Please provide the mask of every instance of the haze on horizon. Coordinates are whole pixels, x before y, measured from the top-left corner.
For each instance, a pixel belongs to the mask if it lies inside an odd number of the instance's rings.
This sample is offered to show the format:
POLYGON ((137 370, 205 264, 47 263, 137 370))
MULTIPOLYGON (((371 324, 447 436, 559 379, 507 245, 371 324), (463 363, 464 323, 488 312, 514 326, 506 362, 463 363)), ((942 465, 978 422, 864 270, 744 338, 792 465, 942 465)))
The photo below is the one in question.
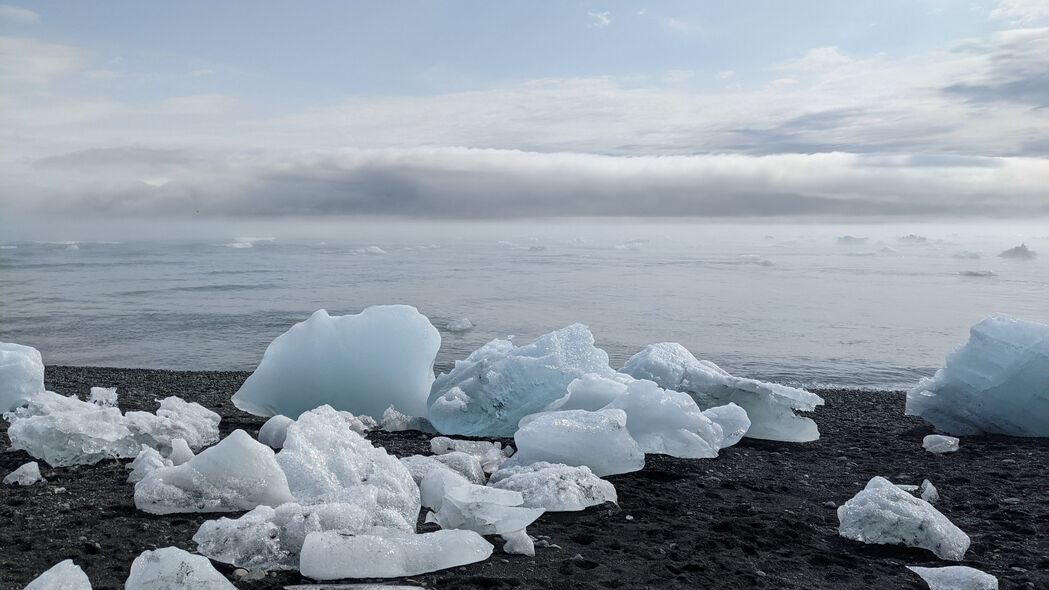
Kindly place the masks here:
POLYGON ((725 219, 856 220, 1028 219, 1049 215, 1049 6, 1046 0, 897 1, 882 2, 596 2, 288 3, 266 2, 93 3, 21 2, 0 7, 0 227, 99 219, 265 220, 355 215, 450 219, 506 219, 566 216, 657 217, 696 216, 725 219))

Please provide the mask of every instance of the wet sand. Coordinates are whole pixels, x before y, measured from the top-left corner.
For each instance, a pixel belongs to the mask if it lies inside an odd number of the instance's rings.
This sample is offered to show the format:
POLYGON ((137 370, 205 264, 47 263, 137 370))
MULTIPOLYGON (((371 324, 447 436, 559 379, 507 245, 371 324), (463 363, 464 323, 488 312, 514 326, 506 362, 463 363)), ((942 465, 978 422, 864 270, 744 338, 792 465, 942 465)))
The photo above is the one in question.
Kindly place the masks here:
MULTIPOLYGON (((616 487, 620 502, 575 513, 546 514, 528 529, 530 534, 556 546, 537 547, 535 558, 503 554, 495 537, 496 551, 487 562, 400 580, 404 584, 433 588, 740 588, 793 589, 832 588, 926 588, 904 565, 949 566, 924 550, 860 544, 838 536, 835 507, 854 495, 875 474, 913 485, 928 477, 940 491, 939 509, 973 539, 963 563, 998 576, 1001 588, 1049 588, 1049 439, 963 438, 960 452, 940 456, 923 451, 920 439, 933 430, 920 420, 903 416, 904 394, 837 390, 820 392, 828 402, 814 414, 823 437, 805 445, 745 440, 713 460, 686 460, 649 455, 644 471, 608 478, 616 487)), ((192 536, 201 522, 220 515, 182 514, 154 516, 136 510, 124 462, 108 461, 92 466, 54 469, 40 463, 47 485, 0 486, 0 589, 19 589, 56 562, 70 558, 85 569, 95 589, 121 589, 133 559, 143 550, 173 545, 193 551, 192 536)), ((86 395, 91 386, 118 386, 122 410, 156 410, 154 399, 176 394, 221 413, 223 436, 240 427, 254 435, 265 420, 237 411, 228 400, 248 374, 239 372, 178 372, 49 366, 46 386, 59 393, 86 395)), ((428 452, 428 436, 418 432, 376 433, 368 438, 399 456, 428 452)), ((10 451, 5 422, 0 423, 0 475, 32 459, 23 451, 10 451)), ((239 588, 276 588, 309 581, 285 571, 254 582, 236 581, 239 588)), ((216 567, 233 580, 233 567, 216 563, 216 567)))

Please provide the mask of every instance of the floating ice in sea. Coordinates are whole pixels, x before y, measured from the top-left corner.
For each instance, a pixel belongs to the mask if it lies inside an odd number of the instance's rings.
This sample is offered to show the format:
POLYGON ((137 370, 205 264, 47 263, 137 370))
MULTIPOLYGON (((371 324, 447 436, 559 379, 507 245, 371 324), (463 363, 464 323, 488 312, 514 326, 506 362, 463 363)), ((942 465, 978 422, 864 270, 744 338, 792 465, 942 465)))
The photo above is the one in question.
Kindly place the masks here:
POLYGON ((278 337, 269 345, 259 366, 232 398, 239 409, 261 416, 281 414, 291 417, 325 404, 335 408, 378 419, 391 404, 399 411, 410 416, 426 416, 428 396, 433 379, 433 363, 441 341, 439 332, 414 307, 403 305, 371 306, 356 315, 331 316, 324 310, 319 310, 278 337))
POLYGON ((331 580, 347 578, 389 578, 416 575, 483 561, 491 555, 493 546, 472 530, 443 530, 422 534, 416 534, 387 529, 373 529, 370 533, 350 534, 332 531, 310 533, 305 540, 300 559, 300 571, 304 576, 318 580, 331 580))
POLYGON ((67 559, 53 566, 29 583, 23 590, 91 590, 91 584, 85 572, 71 560, 67 559))
POLYGON ((165 514, 181 512, 221 512, 249 510, 260 505, 274 506, 294 500, 288 485, 288 480, 275 459, 272 449, 257 442, 242 430, 236 430, 216 445, 206 449, 182 465, 158 468, 150 472, 136 484, 134 497, 136 508, 154 514, 165 514))
POLYGON ((934 504, 939 501, 940 497, 936 488, 928 479, 924 479, 920 487, 920 497, 927 502, 934 504))
POLYGON ((88 401, 94 404, 105 407, 118 407, 118 395, 116 386, 112 388, 98 387, 91 387, 88 401))
POLYGON ((452 332, 463 332, 471 330, 474 326, 470 319, 465 317, 460 318, 448 321, 445 326, 445 330, 452 332))
POLYGON ((703 411, 703 414, 713 422, 722 427, 723 439, 721 443, 721 448, 726 448, 735 445, 747 432, 751 426, 751 422, 745 410, 734 403, 730 403, 726 405, 714 407, 703 411))
POLYGON ((742 255, 738 257, 739 264, 749 264, 769 267, 775 265, 772 260, 756 255, 742 255))
POLYGON ((609 404, 606 408, 623 410, 627 415, 627 428, 631 436, 640 446, 645 453, 657 453, 683 458, 716 458, 724 438, 721 427, 704 415, 693 399, 688 394, 662 389, 654 382, 647 380, 638 380, 629 384, 626 391, 609 404))
POLYGON ((562 397, 550 403, 545 409, 546 411, 565 410, 581 410, 596 411, 606 406, 626 391, 627 385, 635 379, 622 373, 615 373, 611 375, 601 374, 588 374, 574 380, 567 386, 567 393, 562 397))
POLYGON ((409 470, 416 484, 420 484, 423 478, 431 471, 435 469, 447 469, 461 476, 470 483, 479 484, 484 484, 486 479, 485 472, 476 457, 462 452, 454 452, 441 455, 431 456, 415 455, 399 459, 409 470))
POLYGON ((308 504, 339 502, 358 504, 392 522, 399 518, 403 521, 405 530, 413 530, 420 510, 419 490, 407 468, 395 457, 390 455, 382 448, 373 447, 371 443, 349 427, 342 414, 329 406, 323 406, 303 414, 288 428, 283 448, 275 458, 287 476, 292 494, 299 503, 308 504))
POLYGON ((282 448, 285 440, 288 426, 295 421, 287 416, 277 414, 271 417, 266 421, 260 429, 258 435, 258 441, 274 449, 278 450, 282 448))
POLYGON ((430 439, 431 452, 435 455, 442 455, 455 452, 463 452, 474 456, 480 463, 485 473, 492 473, 509 457, 514 453, 514 449, 508 446, 504 448, 500 442, 459 440, 441 436, 430 439))
POLYGON ((1003 258, 1018 259, 1022 259, 1027 260, 1036 258, 1036 253, 1028 248, 1024 242, 1021 245, 1008 249, 1000 253, 998 256, 1003 258))
POLYGON ((999 586, 997 578, 979 570, 966 566, 952 566, 933 568, 914 566, 907 566, 907 568, 917 574, 928 584, 929 590, 998 590, 999 586))
POLYGON ((568 384, 578 377, 590 373, 611 375, 607 353, 594 346, 594 339, 588 328, 580 324, 574 324, 560 330, 543 335, 530 344, 516 348, 509 340, 494 340, 472 353, 464 360, 456 361, 454 369, 437 377, 433 384, 428 401, 430 422, 443 434, 512 437, 520 418, 541 411, 550 403, 564 396, 568 384))
POLYGON ((44 367, 40 352, 34 348, 13 343, 0 342, 0 413, 10 411, 27 402, 35 395, 44 391, 44 367))
POLYGON ((682 345, 675 343, 660 343, 649 345, 629 359, 620 371, 639 379, 649 379, 665 389, 689 393, 703 410, 733 402, 743 408, 752 423, 745 436, 751 438, 792 442, 808 442, 819 438, 817 424, 810 419, 795 415, 794 411, 811 411, 825 402, 821 397, 805 390, 733 376, 709 361, 699 361, 682 345))
POLYGON ((309 533, 334 530, 351 533, 368 531, 376 526, 398 528, 405 526, 401 518, 391 520, 358 504, 334 503, 305 506, 295 503, 286 503, 276 507, 260 506, 236 519, 221 518, 204 522, 193 537, 198 546, 198 552, 214 560, 253 571, 262 570, 299 570, 299 558, 305 538, 309 533))
POLYGON ((943 435, 937 435, 928 435, 923 438, 923 448, 930 452, 939 454, 955 452, 959 450, 959 439, 955 437, 943 435))
POLYGON ((524 498, 522 506, 542 509, 548 512, 580 511, 588 507, 608 502, 617 502, 617 495, 613 484, 596 476, 588 467, 549 463, 544 461, 520 466, 505 467, 492 474, 487 486, 520 492, 524 498))
POLYGON ((906 414, 920 417, 932 424, 938 431, 954 435, 969 435, 988 433, 1027 437, 1049 437, 1049 325, 1015 319, 1002 315, 994 315, 971 327, 969 341, 947 357, 946 365, 931 378, 922 379, 907 395, 906 414))
POLYGON ((584 465, 600 476, 631 472, 643 469, 645 460, 643 450, 627 431, 627 413, 618 409, 604 409, 594 412, 579 410, 545 412, 524 418, 514 436, 518 452, 506 462, 503 466, 525 465, 541 461, 577 466, 584 465))
POLYGON ((236 587, 218 572, 206 557, 191 554, 175 547, 167 547, 155 550, 148 550, 136 557, 131 566, 130 574, 125 584, 125 590, 236 590, 236 587))
POLYGON ((41 475, 38 463, 34 461, 23 464, 14 470, 2 479, 2 484, 26 486, 39 482, 47 482, 41 475))
POLYGON ((897 544, 928 549, 942 559, 958 561, 962 559, 970 544, 970 538, 929 503, 913 496, 882 477, 873 477, 862 491, 837 509, 837 514, 840 522, 839 534, 844 537, 870 544, 897 544))
POLYGON ((409 416, 398 411, 392 406, 385 410, 379 423, 379 428, 384 431, 391 432, 397 432, 411 430, 430 433, 435 432, 434 428, 425 417, 409 416))

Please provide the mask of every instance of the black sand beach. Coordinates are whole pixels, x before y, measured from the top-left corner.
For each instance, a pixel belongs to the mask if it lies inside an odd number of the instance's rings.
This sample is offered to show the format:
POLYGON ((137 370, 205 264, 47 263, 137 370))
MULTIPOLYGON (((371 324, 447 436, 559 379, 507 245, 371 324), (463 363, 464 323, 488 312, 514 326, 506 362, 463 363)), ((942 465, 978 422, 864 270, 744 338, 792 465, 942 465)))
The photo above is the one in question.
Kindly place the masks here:
MULTIPOLYGON (((903 416, 903 394, 823 390, 827 403, 814 414, 823 438, 807 445, 744 440, 714 460, 683 460, 650 455, 644 471, 610 478, 619 493, 619 507, 608 505, 577 513, 543 515, 528 533, 558 547, 537 547, 535 558, 496 553, 486 562, 400 581, 427 588, 729 588, 805 589, 818 588, 926 588, 904 565, 947 566, 927 551, 891 546, 867 546, 839 537, 835 507, 857 493, 873 475, 883 475, 895 482, 917 484, 928 477, 943 496, 937 507, 973 539, 964 563, 997 576, 1002 588, 1049 588, 1049 439, 964 438, 959 453, 940 456, 923 451, 920 440, 932 429, 920 420, 903 416)), ((52 565, 68 557, 84 568, 96 590, 122 588, 133 559, 143 550, 173 545, 193 551, 192 537, 200 523, 219 515, 185 514, 154 516, 135 510, 124 464, 111 461, 92 466, 52 469, 40 463, 47 485, 0 486, 0 589, 19 589, 52 565)), ((228 400, 248 374, 237 372, 177 372, 48 366, 47 388, 65 394, 86 394, 90 386, 118 386, 122 410, 155 410, 154 399, 176 394, 222 413, 222 435, 240 427, 254 435, 264 420, 238 412, 228 400)), ((428 452, 428 436, 417 432, 376 433, 368 437, 398 456, 428 452)), ((6 421, 0 424, 0 473, 5 474, 32 458, 23 452, 7 450, 6 421)), ((239 588, 276 588, 305 581, 297 573, 280 573, 255 582, 236 581, 239 588)), ((216 563, 218 569, 234 580, 232 567, 216 563)))

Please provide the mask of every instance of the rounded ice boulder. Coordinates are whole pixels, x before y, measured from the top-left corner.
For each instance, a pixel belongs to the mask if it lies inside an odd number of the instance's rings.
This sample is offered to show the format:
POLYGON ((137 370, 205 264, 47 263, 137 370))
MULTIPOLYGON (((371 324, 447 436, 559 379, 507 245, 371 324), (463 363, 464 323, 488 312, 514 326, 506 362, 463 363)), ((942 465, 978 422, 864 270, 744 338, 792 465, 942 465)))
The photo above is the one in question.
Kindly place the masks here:
POLYGON ((11 411, 26 402, 36 394, 44 391, 44 367, 40 352, 34 348, 12 343, 0 342, 0 413, 11 411))
POLYGON ((283 415, 293 418, 322 404, 379 420, 390 406, 409 416, 426 416, 427 397, 434 379, 433 365, 441 340, 439 332, 416 308, 405 305, 370 306, 357 315, 331 316, 323 308, 276 338, 267 348, 260 364, 232 398, 237 408, 259 416, 283 415))

